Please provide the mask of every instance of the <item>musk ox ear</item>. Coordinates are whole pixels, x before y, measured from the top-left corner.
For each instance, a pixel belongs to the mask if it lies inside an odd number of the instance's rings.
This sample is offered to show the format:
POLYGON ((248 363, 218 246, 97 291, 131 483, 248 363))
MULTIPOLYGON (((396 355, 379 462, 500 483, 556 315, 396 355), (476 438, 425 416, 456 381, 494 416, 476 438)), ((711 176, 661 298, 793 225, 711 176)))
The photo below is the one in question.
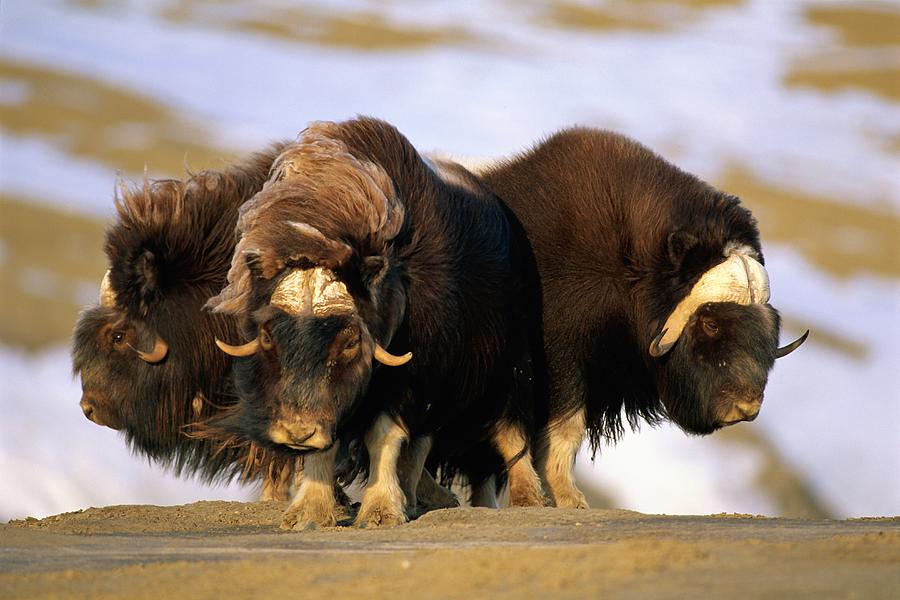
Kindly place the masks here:
POLYGON ((129 262, 125 261, 124 269, 118 270, 114 267, 110 274, 113 284, 120 283, 116 287, 121 290, 121 294, 117 294, 118 302, 145 316, 152 305, 159 296, 161 279, 159 268, 154 252, 145 248, 129 262))
POLYGON ((148 297, 152 292, 158 289, 158 272, 155 261, 155 256, 153 252, 149 250, 145 250, 137 260, 135 267, 137 279, 140 285, 141 296, 144 298, 148 297))
POLYGON ((667 245, 668 253, 670 260, 676 269, 680 269, 691 250, 697 246, 699 242, 698 238, 688 232, 681 230, 677 230, 668 235, 667 245))
POLYGON ((376 285, 383 279, 387 272, 388 268, 388 262, 386 258, 381 256, 371 256, 363 258, 361 272, 361 277, 364 283, 368 287, 372 287, 376 285))

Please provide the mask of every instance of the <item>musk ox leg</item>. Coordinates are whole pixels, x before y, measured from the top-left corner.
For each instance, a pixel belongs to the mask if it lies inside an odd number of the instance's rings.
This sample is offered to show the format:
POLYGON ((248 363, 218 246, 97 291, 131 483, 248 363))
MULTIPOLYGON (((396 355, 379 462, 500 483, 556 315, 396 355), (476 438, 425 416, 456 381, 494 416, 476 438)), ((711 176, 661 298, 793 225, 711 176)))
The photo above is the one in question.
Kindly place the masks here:
MULTIPOLYGON (((303 481, 303 460, 301 456, 294 460, 292 469, 287 467, 290 478, 289 484, 274 486, 269 485, 269 479, 264 483, 262 500, 272 500, 283 501, 288 500, 296 495, 303 481), (271 496, 266 497, 267 491, 271 496)), ((350 518, 352 510, 352 503, 341 485, 336 480, 332 486, 337 507, 335 515, 339 519, 350 518)))
MULTIPOLYGON (((351 515, 352 503, 339 482, 335 481, 333 485, 334 496, 337 506, 337 510, 336 514, 339 519, 347 518, 351 515)), ((291 480, 286 497, 275 499, 287 500, 296 495, 303 481, 303 458, 299 457, 294 460, 291 480)))
POLYGON ((336 442, 330 449, 305 456, 303 479, 291 504, 283 515, 281 528, 296 530, 311 529, 319 526, 327 527, 336 525, 336 506, 334 492, 334 482, 335 460, 338 445, 336 442))
POLYGON ((562 419, 551 423, 543 434, 536 458, 537 469, 556 507, 588 509, 587 502, 583 494, 574 483, 574 470, 575 458, 584 438, 585 430, 585 410, 582 409, 562 419))
POLYGON ((340 484, 336 480, 333 485, 333 490, 336 504, 335 515, 338 521, 342 521, 351 519, 354 513, 353 510, 353 503, 340 484))
POLYGON ((540 478, 534 468, 530 449, 526 437, 519 426, 505 423, 500 425, 494 436, 494 444, 507 466, 509 482, 509 506, 543 506, 540 478))
POLYGON ((298 492, 299 488, 303 481, 304 466, 303 457, 297 457, 293 463, 293 469, 289 491, 289 497, 293 497, 298 492))
POLYGON ((422 513, 445 508, 452 508, 460 506, 459 500, 455 494, 447 488, 437 483, 431 474, 427 469, 423 468, 416 491, 418 508, 422 513))
POLYGON ((364 491, 359 512, 355 522, 358 527, 394 526, 408 521, 404 510, 405 500, 398 476, 398 461, 403 443, 409 438, 405 429, 386 414, 382 413, 366 433, 364 438, 370 459, 369 481, 364 491))
POLYGON ((454 494, 436 482, 424 466, 432 445, 432 440, 430 436, 423 436, 411 440, 410 444, 401 451, 399 472, 401 484, 406 499, 407 513, 419 515, 436 509, 457 507, 460 503, 454 494))
POLYGON ((431 436, 421 436, 412 439, 401 451, 398 463, 398 471, 401 488, 406 500, 406 509, 408 514, 414 514, 417 509, 417 490, 427 456, 431 449, 432 441, 431 436))
POLYGON ((275 469, 267 474, 263 482, 260 497, 261 501, 287 501, 297 489, 299 482, 302 478, 302 459, 298 459, 292 463, 287 463, 279 469, 275 469))
POLYGON ((492 475, 480 483, 472 486, 470 501, 471 506, 476 507, 499 508, 499 504, 497 496, 496 478, 492 475))

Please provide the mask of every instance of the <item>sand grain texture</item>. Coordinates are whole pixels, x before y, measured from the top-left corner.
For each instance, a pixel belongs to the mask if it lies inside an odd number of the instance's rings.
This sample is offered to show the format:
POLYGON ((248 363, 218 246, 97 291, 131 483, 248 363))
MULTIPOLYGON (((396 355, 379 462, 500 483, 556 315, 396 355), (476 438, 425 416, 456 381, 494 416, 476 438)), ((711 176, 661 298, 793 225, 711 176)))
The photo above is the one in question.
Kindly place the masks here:
POLYGON ((284 503, 201 502, 176 507, 122 506, 89 509, 39 520, 27 519, 0 526, 0 598, 79 598, 242 597, 281 595, 292 597, 349 594, 359 597, 386 597, 401 594, 418 598, 525 598, 648 597, 678 597, 701 594, 722 598, 770 597, 775 594, 796 597, 834 597, 897 598, 900 594, 900 518, 839 521, 775 519, 745 515, 720 515, 697 517, 647 515, 621 510, 512 509, 499 511, 469 508, 437 511, 393 530, 362 530, 344 527, 284 533, 276 529, 284 503))

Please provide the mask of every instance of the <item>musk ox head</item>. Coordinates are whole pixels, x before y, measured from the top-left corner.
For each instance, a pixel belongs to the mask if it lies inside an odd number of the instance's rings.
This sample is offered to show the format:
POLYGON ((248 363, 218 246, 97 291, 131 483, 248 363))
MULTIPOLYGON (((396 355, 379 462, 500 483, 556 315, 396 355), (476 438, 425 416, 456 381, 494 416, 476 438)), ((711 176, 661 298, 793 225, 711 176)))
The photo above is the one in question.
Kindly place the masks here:
POLYGON ((223 285, 235 243, 233 231, 240 203, 262 187, 277 150, 272 150, 222 172, 203 172, 186 181, 172 180, 148 181, 139 189, 123 189, 116 201, 118 220, 107 232, 105 249, 110 265, 101 285, 99 305, 84 310, 76 324, 73 337, 73 370, 82 383, 81 409, 89 420, 124 432, 132 447, 156 459, 194 468, 205 462, 204 452, 214 453, 212 442, 190 440, 185 434, 184 426, 211 418, 220 409, 217 403, 235 402, 231 385, 230 360, 215 348, 212 337, 236 335, 238 328, 233 320, 201 310, 207 298, 223 285))
POLYGON ((247 357, 235 367, 235 379, 241 400, 241 413, 226 424, 262 443, 285 445, 303 453, 330 448, 340 427, 358 413, 360 399, 366 391, 375 361, 394 367, 406 363, 412 355, 393 356, 385 350, 401 323, 406 305, 400 262, 391 245, 403 228, 404 212, 389 176, 377 165, 350 155, 344 145, 327 137, 327 124, 312 126, 276 160, 272 177, 261 192, 243 207, 238 229, 241 235, 229 276, 229 285, 209 305, 216 311, 240 315, 248 343, 237 346, 218 341, 219 347, 229 355, 247 357))
MULTIPOLYGON (((97 424, 120 430, 126 428, 126 424, 134 420, 128 399, 135 397, 136 385, 149 383, 137 373, 144 368, 149 374, 153 366, 163 362, 168 354, 168 344, 141 320, 128 318, 125 312, 116 308, 116 297, 112 290, 107 272, 101 284, 99 306, 84 311, 77 322, 74 334, 73 363, 75 373, 81 376, 83 393, 80 405, 86 417, 97 424)), ((149 390, 142 390, 143 394, 151 397, 161 391, 158 380, 149 390)))
POLYGON ((210 418, 217 410, 216 401, 233 394, 230 389, 230 361, 208 341, 211 336, 233 334, 238 328, 226 318, 202 312, 202 306, 212 286, 199 282, 170 286, 160 283, 149 286, 145 275, 163 276, 166 270, 147 249, 133 264, 139 268, 119 273, 115 268, 106 274, 101 285, 100 304, 83 311, 76 324, 73 337, 73 371, 80 377, 82 388, 81 408, 87 418, 97 424, 123 431, 134 448, 158 460, 182 460, 175 455, 190 443, 183 430, 186 425, 210 418), (123 292, 116 292, 111 281, 116 274, 124 278, 122 286, 144 286, 156 293, 166 290, 161 299, 152 300, 145 295, 139 296, 146 309, 126 305, 123 292))
MULTIPOLYGON (((778 313, 769 303, 769 280, 758 253, 749 246, 732 243, 725 246, 724 260, 704 272, 671 312, 649 346, 649 354, 659 361, 655 368, 660 397, 670 418, 689 433, 708 434, 724 426, 755 419, 760 409, 769 372, 777 359, 790 353, 804 342, 809 332, 788 346, 777 348, 781 321, 778 313)), ((683 253, 686 249, 682 234, 673 234, 669 239, 670 253, 683 253)), ((674 259, 680 263, 683 256, 674 259)))

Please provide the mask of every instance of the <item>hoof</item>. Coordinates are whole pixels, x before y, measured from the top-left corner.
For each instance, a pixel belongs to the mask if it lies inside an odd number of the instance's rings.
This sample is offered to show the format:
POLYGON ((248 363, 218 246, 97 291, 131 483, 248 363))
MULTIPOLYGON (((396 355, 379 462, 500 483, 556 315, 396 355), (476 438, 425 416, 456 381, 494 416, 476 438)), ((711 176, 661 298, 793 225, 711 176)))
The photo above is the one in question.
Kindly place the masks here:
POLYGON ((301 502, 288 508, 282 517, 282 521, 280 527, 283 530, 302 531, 314 529, 321 527, 333 527, 337 525, 337 520, 334 509, 333 503, 328 506, 317 506, 308 502, 301 502))
POLYGON ((385 508, 375 508, 368 510, 361 510, 357 517, 355 525, 359 528, 385 528, 394 527, 407 522, 407 515, 403 512, 399 512, 385 508))
POLYGON ((428 490, 426 494, 419 493, 417 505, 418 510, 422 513, 428 512, 434 510, 459 507, 460 502, 457 496, 449 490, 442 486, 437 486, 428 490))
POLYGON ((509 507, 539 507, 544 506, 544 499, 539 489, 527 488, 525 489, 511 489, 509 496, 509 507))
POLYGON ((560 508, 565 508, 588 509, 589 506, 584 496, 580 491, 576 489, 572 493, 559 496, 556 500, 556 506, 560 508))

